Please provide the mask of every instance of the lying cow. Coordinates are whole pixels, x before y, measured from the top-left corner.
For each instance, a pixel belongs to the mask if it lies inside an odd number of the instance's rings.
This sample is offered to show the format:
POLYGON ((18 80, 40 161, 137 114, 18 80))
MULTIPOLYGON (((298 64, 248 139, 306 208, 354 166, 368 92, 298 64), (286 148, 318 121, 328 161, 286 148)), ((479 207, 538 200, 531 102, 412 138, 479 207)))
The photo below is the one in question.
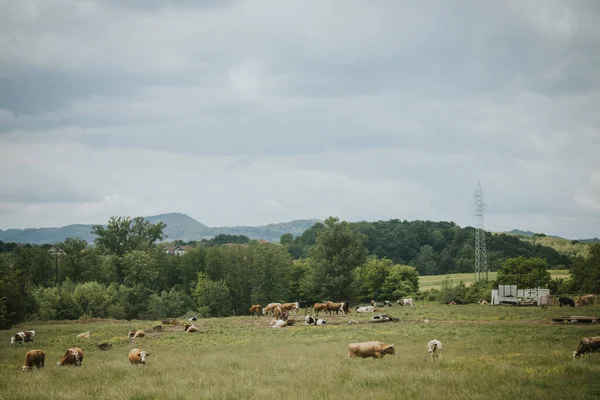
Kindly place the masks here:
POLYGON ((193 333, 198 332, 198 328, 194 325, 191 325, 184 330, 188 333, 193 333))
POLYGON ((98 344, 97 346, 99 350, 103 350, 104 351, 112 349, 112 344, 108 343, 100 343, 102 344, 98 344))
POLYGON ((488 305, 488 302, 484 299, 479 299, 478 302, 478 304, 483 305, 488 305))
POLYGON ((326 320, 322 319, 315 318, 311 316, 306 316, 305 319, 305 325, 314 325, 321 326, 326 325, 326 320))
POLYGON ((386 300, 384 302, 384 307, 391 307, 392 305, 392 303, 390 301, 386 300))
POLYGON ((559 306, 561 307, 564 305, 570 307, 575 307, 575 303, 571 298, 565 297, 559 297, 559 306))
POLYGON ((77 338, 89 338, 93 335, 92 334, 90 331, 86 331, 88 332, 81 333, 77 335, 77 338))
POLYGON ((177 325, 180 323, 177 320, 173 319, 169 320, 163 320, 160 322, 164 325, 177 325))
POLYGON ((189 318, 188 317, 188 321, 192 322, 197 321, 197 316, 195 315, 193 316, 189 318))
POLYGON ((436 339, 435 339, 428 342, 428 351, 430 354, 433 361, 439 360, 439 358, 441 354, 442 349, 442 345, 440 341, 436 339))
POLYGON ((358 313, 373 313, 375 308, 374 306, 364 306, 362 307, 357 307, 355 311, 358 313))
POLYGON ((32 330, 33 331, 24 331, 18 332, 14 335, 11 338, 11 344, 17 343, 22 344, 26 342, 30 342, 33 343, 36 332, 32 330))
POLYGON ((347 357, 360 357, 365 358, 369 357, 378 358, 383 358, 387 354, 395 354, 394 344, 389 345, 378 341, 370 341, 372 342, 354 343, 348 345, 349 352, 347 357))
POLYGON ((136 365, 141 364, 145 364, 146 360, 146 357, 150 355, 151 354, 139 348, 133 348, 129 353, 128 358, 131 364, 136 365))
POLYGON ((319 311, 324 311, 326 314, 328 311, 328 307, 327 303, 314 303, 313 308, 314 311, 317 316, 318 316, 319 311))
POLYGON ((258 305, 252 305, 249 310, 254 316, 257 316, 260 312, 261 314, 262 309, 261 305, 257 304, 258 305))
POLYGON ((161 325, 157 325, 156 327, 155 325, 152 329, 153 332, 162 332, 163 330, 163 326, 161 325))
POLYGON ((70 365, 81 366, 83 358, 83 353, 82 349, 78 348, 69 348, 59 362, 57 362, 57 366, 70 365))
POLYGON ((36 366, 38 370, 39 369, 44 367, 45 359, 45 353, 40 350, 32 350, 27 352, 24 364, 21 369, 24 371, 31 371, 32 367, 36 366))
POLYGON ((139 337, 143 337, 145 336, 145 332, 142 330, 131 330, 128 334, 128 338, 130 339, 134 339, 139 337))
POLYGON ((577 350, 573 352, 573 360, 577 360, 575 359, 581 356, 584 360, 584 356, 587 352, 591 358, 592 352, 600 352, 600 337, 590 337, 586 338, 582 338, 578 346, 577 350))

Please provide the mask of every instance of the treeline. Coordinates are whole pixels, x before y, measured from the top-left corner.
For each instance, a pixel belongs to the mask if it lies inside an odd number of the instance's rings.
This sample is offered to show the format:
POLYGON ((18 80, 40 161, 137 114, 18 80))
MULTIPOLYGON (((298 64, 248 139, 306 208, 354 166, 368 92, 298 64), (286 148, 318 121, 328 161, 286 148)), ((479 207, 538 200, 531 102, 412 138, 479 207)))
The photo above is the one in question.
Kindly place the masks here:
POLYGON ((181 256, 167 255, 164 245, 155 244, 163 237, 164 226, 151 224, 142 219, 112 218, 106 227, 94 226, 95 246, 91 247, 83 240, 70 238, 54 246, 22 246, 0 256, 0 324, 4 327, 24 320, 39 319, 74 319, 82 317, 141 318, 161 318, 181 315, 193 311, 205 316, 245 315, 252 304, 265 304, 273 301, 324 300, 367 301, 373 298, 398 298, 418 292, 418 274, 413 267, 395 264, 390 260, 369 257, 365 244, 366 237, 353 229, 350 224, 331 218, 322 225, 305 258, 294 261, 288 246, 233 238, 237 243, 221 243, 222 237, 207 243, 201 243, 181 256))

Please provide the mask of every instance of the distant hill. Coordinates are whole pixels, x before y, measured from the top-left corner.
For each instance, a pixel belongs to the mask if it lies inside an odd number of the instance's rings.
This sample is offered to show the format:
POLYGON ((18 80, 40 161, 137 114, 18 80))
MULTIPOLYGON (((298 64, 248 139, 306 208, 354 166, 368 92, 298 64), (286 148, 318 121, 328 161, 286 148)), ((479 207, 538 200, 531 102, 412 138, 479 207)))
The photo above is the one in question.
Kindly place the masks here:
MULTIPOLYGON (((512 230, 504 233, 515 235, 531 237, 535 236, 538 237, 545 237, 561 239, 571 241, 570 239, 563 238, 558 236, 548 235, 541 233, 537 233, 530 231, 525 231, 517 229, 512 230)), ((593 243, 600 242, 600 238, 588 238, 586 239, 578 239, 575 241, 582 243, 593 243)))
MULTIPOLYGON (((187 241, 194 240, 209 239, 219 234, 245 235, 253 239, 262 239, 270 241, 278 241, 281 235, 288 232, 298 236, 319 221, 315 219, 297 220, 254 227, 250 226, 220 227, 209 227, 184 214, 178 213, 168 213, 144 218, 152 223, 162 222, 167 225, 165 232, 169 241, 176 240, 182 240, 187 241)), ((91 243, 95 236, 90 233, 92 226, 79 224, 53 228, 36 228, 0 230, 0 241, 36 244, 51 244, 61 242, 70 237, 79 237, 91 243)))

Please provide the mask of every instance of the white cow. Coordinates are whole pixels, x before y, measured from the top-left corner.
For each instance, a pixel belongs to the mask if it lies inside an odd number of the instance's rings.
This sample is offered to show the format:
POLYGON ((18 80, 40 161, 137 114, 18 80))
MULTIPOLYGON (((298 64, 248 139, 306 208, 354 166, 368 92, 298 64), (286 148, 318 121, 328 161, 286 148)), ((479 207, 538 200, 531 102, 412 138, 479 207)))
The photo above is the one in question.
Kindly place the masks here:
POLYGON ((414 306, 414 302, 413 298, 409 298, 405 299, 402 299, 397 301, 398 304, 402 306, 414 306))
POLYGON ((373 313, 375 308, 374 306, 364 306, 362 307, 358 307, 354 310, 358 313, 373 313))
POLYGON ((436 339, 435 339, 428 342, 428 351, 430 354, 433 361, 439 360, 439 358, 441 354, 442 349, 442 345, 440 341, 436 339))

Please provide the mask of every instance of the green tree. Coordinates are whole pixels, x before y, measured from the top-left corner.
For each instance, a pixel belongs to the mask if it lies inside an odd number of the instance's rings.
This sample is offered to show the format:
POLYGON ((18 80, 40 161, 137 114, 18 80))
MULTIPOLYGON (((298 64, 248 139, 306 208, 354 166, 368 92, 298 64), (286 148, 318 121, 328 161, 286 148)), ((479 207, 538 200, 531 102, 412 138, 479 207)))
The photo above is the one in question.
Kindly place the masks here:
POLYGON ((509 284, 516 285, 521 288, 526 288, 547 287, 551 279, 550 274, 547 272, 548 264, 546 260, 541 258, 527 258, 523 256, 507 259, 502 265, 498 272, 497 281, 498 284, 509 284))
POLYGON ((215 281, 209 279, 207 275, 203 273, 198 273, 198 281, 193 294, 201 314, 205 314, 206 317, 222 317, 231 315, 231 298, 229 289, 223 280, 215 281))
POLYGON ((399 299, 409 295, 418 293, 419 287, 419 275, 416 269, 413 267, 405 265, 398 265, 396 264, 389 268, 387 276, 382 286, 380 299, 399 299))
POLYGON ((80 282, 81 278, 84 273, 85 259, 85 251, 87 246, 87 242, 80 238, 67 238, 57 246, 65 253, 61 258, 64 268, 62 276, 70 279, 74 282, 80 282))
POLYGON ((589 255, 587 258, 577 257, 570 270, 571 276, 571 289, 576 292, 581 293, 596 293, 600 292, 600 243, 594 243, 589 246, 589 255))
POLYGON ((329 217, 324 223, 324 227, 317 236, 316 244, 311 252, 311 257, 315 265, 313 285, 322 298, 337 300, 347 300, 354 297, 354 269, 366 261, 367 251, 364 243, 366 239, 365 235, 355 232, 347 222, 341 222, 335 217, 329 217))
POLYGON ((284 233, 286 234, 281 235, 280 240, 280 244, 285 245, 291 245, 293 242, 294 238, 293 234, 289 233, 284 233))
POLYGON ((123 257, 123 268, 126 274, 124 281, 127 286, 141 285, 147 288, 154 288, 156 285, 156 280, 158 277, 159 273, 157 264, 151 254, 143 251, 134 250, 123 257))
POLYGON ((73 298, 81 307, 85 315, 96 318, 103 318, 107 316, 106 311, 106 304, 108 301, 108 294, 105 286, 96 282, 87 282, 82 284, 77 285, 73 294, 73 298))

